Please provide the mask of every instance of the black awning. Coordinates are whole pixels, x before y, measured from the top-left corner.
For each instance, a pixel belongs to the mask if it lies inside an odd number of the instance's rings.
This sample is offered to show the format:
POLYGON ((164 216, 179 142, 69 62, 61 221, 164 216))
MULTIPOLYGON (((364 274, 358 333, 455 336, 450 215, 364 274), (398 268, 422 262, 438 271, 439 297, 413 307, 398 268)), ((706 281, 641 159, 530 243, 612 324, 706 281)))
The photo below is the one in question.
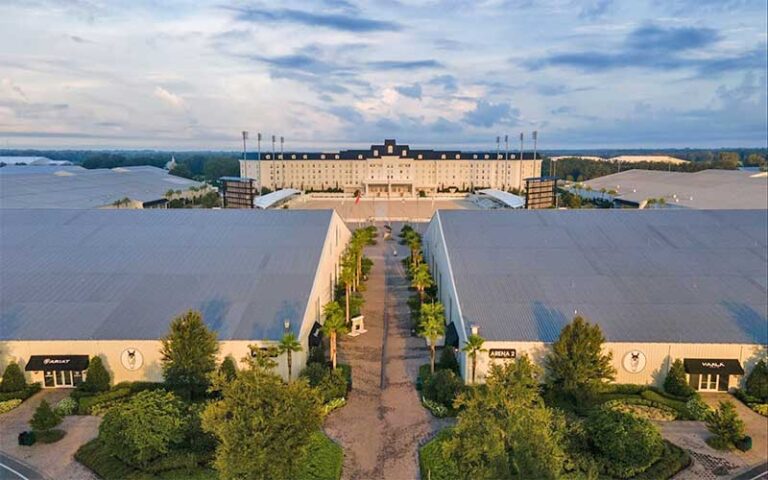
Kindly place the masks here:
POLYGON ((454 323, 452 322, 447 325, 445 336, 445 346, 451 346, 455 348, 459 348, 459 338, 457 330, 454 323))
POLYGON ((743 375, 744 371, 739 361, 734 359, 684 359, 684 364, 685 372, 691 374, 718 374, 743 375))
POLYGON ((311 347, 315 347, 319 346, 322 342, 322 327, 319 323, 315 322, 310 332, 308 339, 308 345, 311 347))
POLYGON ((30 371, 68 370, 79 371, 86 370, 89 364, 89 357, 86 355, 32 355, 26 365, 25 370, 30 371))

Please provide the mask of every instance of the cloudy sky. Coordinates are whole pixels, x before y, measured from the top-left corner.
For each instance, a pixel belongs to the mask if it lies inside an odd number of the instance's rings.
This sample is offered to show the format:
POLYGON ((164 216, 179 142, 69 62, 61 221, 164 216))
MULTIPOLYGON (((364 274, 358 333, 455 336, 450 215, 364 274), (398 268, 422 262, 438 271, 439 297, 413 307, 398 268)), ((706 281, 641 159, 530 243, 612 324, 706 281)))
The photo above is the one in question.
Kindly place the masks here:
POLYGON ((706 147, 767 146, 768 127, 766 91, 768 26, 766 0, 477 0, 308 0, 259 2, 151 0, 112 3, 98 0, 0 0, 0 147, 86 147, 186 149, 238 149, 240 130, 286 136, 286 149, 334 148, 364 145, 391 137, 418 147, 494 147, 496 136, 539 130, 542 148, 625 147, 706 147))

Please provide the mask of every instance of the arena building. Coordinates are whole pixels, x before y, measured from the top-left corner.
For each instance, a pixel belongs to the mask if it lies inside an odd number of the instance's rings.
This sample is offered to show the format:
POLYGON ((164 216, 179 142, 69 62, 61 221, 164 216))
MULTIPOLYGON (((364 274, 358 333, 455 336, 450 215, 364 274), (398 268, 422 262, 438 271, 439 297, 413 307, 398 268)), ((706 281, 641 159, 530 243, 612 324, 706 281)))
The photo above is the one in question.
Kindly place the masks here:
MULTIPOLYGON (((305 364, 308 348, 318 340, 322 306, 330 300, 338 278, 339 258, 351 233, 334 211, 180 210, 130 210, 0 209, 0 357, 3 368, 10 361, 19 362, 32 381, 42 381, 45 387, 70 387, 82 381, 90 358, 101 356, 115 381, 162 380, 160 340, 167 332, 172 319, 190 309, 199 310, 208 326, 217 332, 221 347, 220 357, 231 355, 238 361, 250 354, 249 344, 262 349, 277 342, 287 331, 296 334, 303 351, 293 354, 293 373, 305 364)), ((278 358, 278 372, 287 377, 286 357, 278 358)))
POLYGON ((471 152, 413 149, 408 145, 397 144, 395 140, 385 140, 384 144, 374 145, 364 150, 346 150, 330 153, 293 152, 248 154, 245 160, 240 160, 240 176, 253 179, 261 186, 274 190, 284 188, 319 191, 360 192, 365 195, 376 196, 414 196, 422 192, 428 194, 440 191, 465 191, 480 188, 493 188, 502 190, 525 189, 524 178, 541 176, 541 159, 526 151, 521 159, 520 152, 471 152))
POLYGON ((134 209, 153 208, 164 208, 170 199, 189 198, 205 193, 210 189, 206 184, 169 174, 166 170, 151 166, 141 166, 94 169, 86 169, 79 166, 7 166, 0 169, 0 208, 130 208, 134 209))
MULTIPOLYGON (((768 219, 765 210, 713 211, 673 209, 647 210, 438 211, 429 224, 424 237, 425 258, 430 264, 449 321, 445 343, 461 348, 473 331, 485 339, 484 350, 478 357, 477 378, 482 381, 491 363, 527 354, 541 365, 551 343, 556 341, 563 326, 579 315, 601 326, 606 338, 605 350, 612 352, 617 382, 661 385, 674 359, 683 359, 691 386, 700 391, 720 391, 739 386, 745 375, 764 354, 768 338, 768 219)), ((470 364, 465 353, 459 355, 463 378, 470 379, 470 364)))

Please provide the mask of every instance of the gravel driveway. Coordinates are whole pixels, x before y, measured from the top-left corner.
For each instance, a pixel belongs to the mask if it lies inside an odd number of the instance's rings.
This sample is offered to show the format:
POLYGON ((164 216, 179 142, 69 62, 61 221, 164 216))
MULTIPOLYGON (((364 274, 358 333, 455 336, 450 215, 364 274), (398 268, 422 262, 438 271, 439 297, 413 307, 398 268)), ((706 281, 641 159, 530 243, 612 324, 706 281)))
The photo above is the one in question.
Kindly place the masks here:
MULTIPOLYGON (((346 406, 330 415, 326 421, 324 428, 327 434, 342 445, 345 453, 343 479, 390 479, 399 480, 419 478, 418 447, 451 420, 437 420, 421 406, 415 384, 419 366, 430 361, 424 340, 410 336, 409 313, 406 301, 410 294, 401 261, 408 253, 406 247, 399 246, 393 241, 384 241, 380 235, 376 246, 367 248, 366 253, 374 262, 365 294, 366 302, 363 311, 367 333, 355 338, 344 337, 339 346, 340 362, 352 364, 353 387, 346 406), (396 247, 398 256, 391 254, 396 247)), ((399 233, 399 226, 393 226, 393 234, 399 233)))
POLYGON ((21 431, 30 430, 29 422, 41 400, 45 399, 52 405, 69 395, 69 390, 56 389, 54 390, 44 390, 35 395, 10 412, 0 415, 0 451, 29 465, 47 477, 58 480, 89 480, 97 478, 92 472, 78 463, 73 456, 79 447, 97 436, 100 417, 90 416, 67 416, 57 428, 65 430, 67 434, 59 441, 52 444, 37 443, 30 447, 18 446, 17 437, 21 431))

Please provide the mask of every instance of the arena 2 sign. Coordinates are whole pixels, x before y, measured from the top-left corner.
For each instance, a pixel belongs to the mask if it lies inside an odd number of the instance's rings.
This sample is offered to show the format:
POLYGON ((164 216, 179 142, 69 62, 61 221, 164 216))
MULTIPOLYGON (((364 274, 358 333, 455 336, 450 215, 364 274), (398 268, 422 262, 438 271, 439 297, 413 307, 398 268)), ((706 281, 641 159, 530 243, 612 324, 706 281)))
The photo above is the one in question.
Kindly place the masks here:
POLYGON ((516 359, 516 349, 489 349, 489 358, 496 359, 516 359))

